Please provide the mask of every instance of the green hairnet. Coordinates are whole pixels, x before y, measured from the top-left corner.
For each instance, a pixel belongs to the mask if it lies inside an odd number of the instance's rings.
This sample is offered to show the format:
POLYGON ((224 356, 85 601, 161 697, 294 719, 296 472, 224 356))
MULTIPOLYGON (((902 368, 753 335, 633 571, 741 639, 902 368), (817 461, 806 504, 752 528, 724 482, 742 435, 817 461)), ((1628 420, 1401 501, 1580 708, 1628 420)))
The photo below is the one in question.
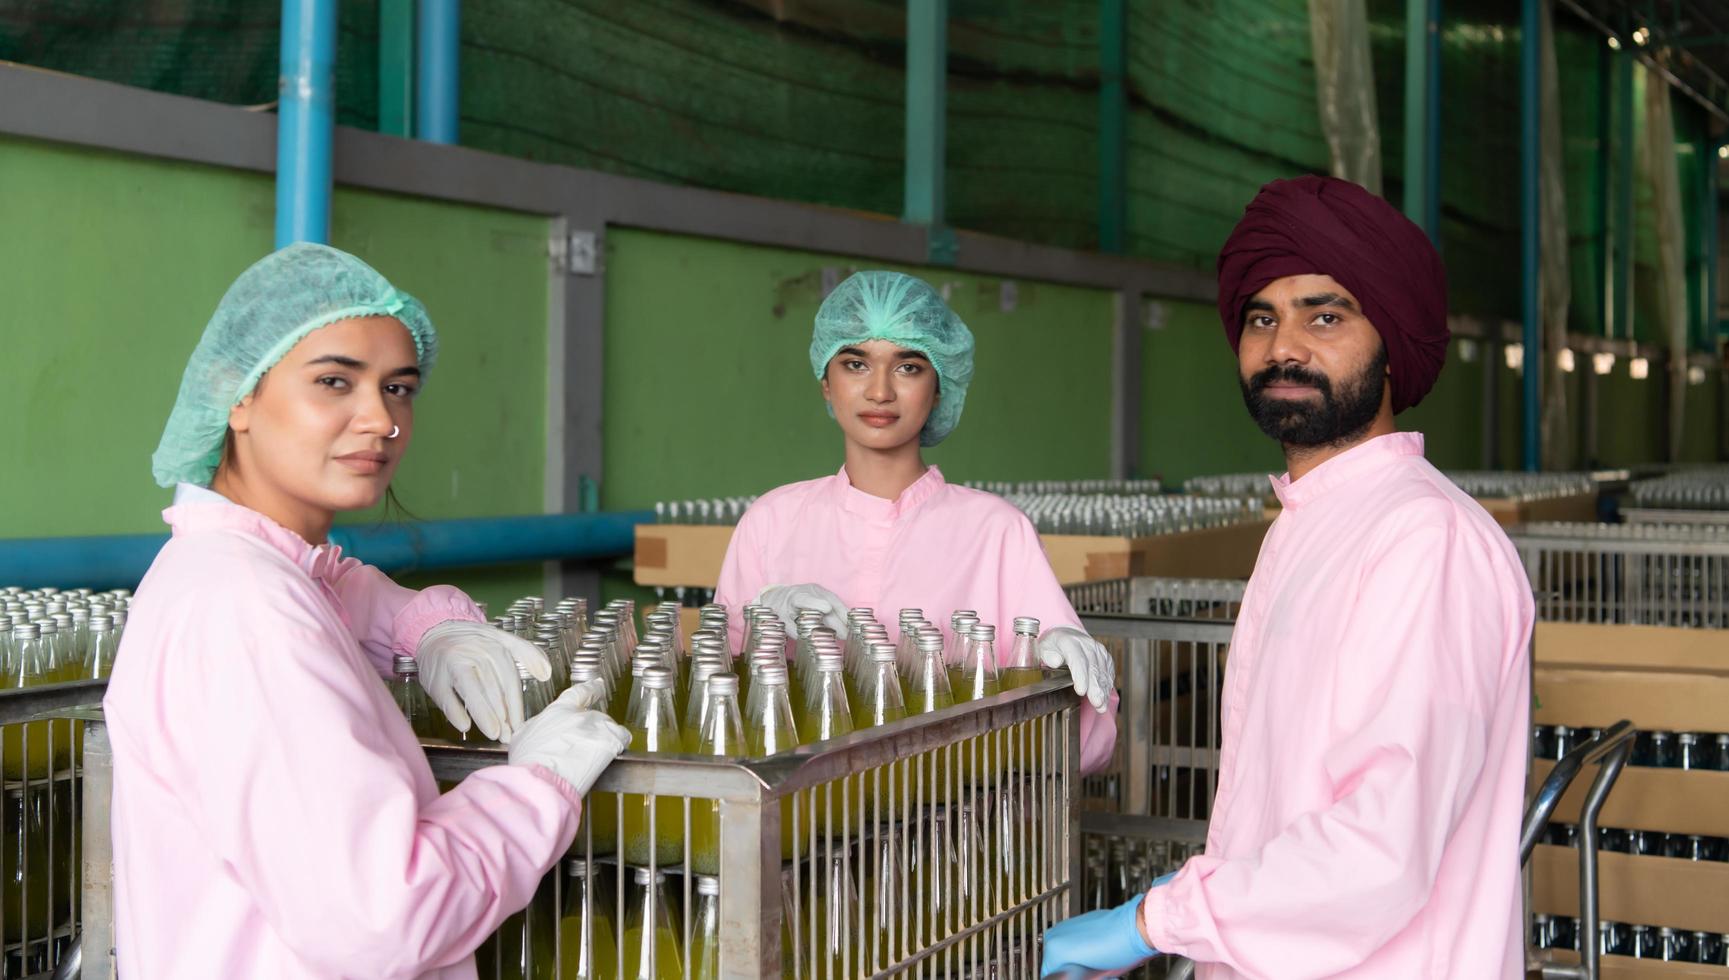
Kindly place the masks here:
POLYGON ((841 348, 871 340, 883 340, 926 355, 939 376, 940 397, 920 433, 921 446, 938 445, 957 426, 973 374, 974 339, 968 328, 928 283, 912 276, 890 271, 861 271, 839 284, 825 299, 817 312, 810 352, 812 369, 819 379, 824 377, 828 363, 841 348))
POLYGON ((152 459, 154 479, 162 487, 182 482, 208 486, 221 460, 231 408, 253 391, 263 375, 311 331, 343 319, 376 316, 394 316, 410 330, 423 376, 436 359, 436 333, 422 305, 355 256, 325 245, 296 243, 268 255, 242 273, 224 295, 189 359, 174 406, 152 459))

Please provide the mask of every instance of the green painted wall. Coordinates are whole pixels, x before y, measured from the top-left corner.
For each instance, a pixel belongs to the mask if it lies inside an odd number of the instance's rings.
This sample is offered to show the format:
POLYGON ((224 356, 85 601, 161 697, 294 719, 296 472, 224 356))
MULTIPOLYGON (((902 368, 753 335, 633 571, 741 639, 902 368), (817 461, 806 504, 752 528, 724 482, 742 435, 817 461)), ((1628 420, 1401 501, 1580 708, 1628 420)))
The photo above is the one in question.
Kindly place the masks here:
MULTIPOLYGON (((1164 300, 1160 327, 1149 331, 1143 343, 1142 471, 1161 477, 1172 487, 1193 476, 1231 472, 1280 471, 1284 466, 1278 447, 1253 424, 1242 402, 1236 360, 1225 342, 1215 306, 1164 300)), ((1481 464, 1481 404, 1483 353, 1480 345, 1469 363, 1462 359, 1456 342, 1440 379, 1424 402, 1399 419, 1400 428, 1424 432, 1428 458, 1443 468, 1479 468, 1481 464)))
MULTIPOLYGON (((0 537, 155 532, 170 495, 153 484, 148 466, 189 354, 228 283, 272 244, 273 184, 267 176, 0 138, 0 212, 7 216, 0 240, 0 295, 6 298, 0 370, 0 417, 15 423, 7 447, 12 478, 0 480, 0 537)), ((542 218, 352 190, 338 190, 334 206, 333 244, 356 252, 426 303, 439 329, 443 354, 420 402, 416 439, 394 486, 405 507, 423 518, 537 513, 541 510, 545 411, 546 223, 542 218)), ((540 589, 539 567, 476 575, 478 597, 491 602, 540 589)))
MULTIPOLYGON (((608 234, 603 508, 642 507, 664 499, 760 493, 777 485, 834 473, 844 458, 839 430, 827 415, 808 361, 812 324, 822 296, 823 270, 886 267, 853 259, 616 228, 608 234)), ((948 291, 951 304, 977 337, 976 371, 961 424, 944 444, 925 453, 952 480, 1104 477, 1109 470, 1109 371, 1115 299, 1104 291, 1016 280, 1013 310, 1003 310, 1003 279, 905 267, 948 291)))

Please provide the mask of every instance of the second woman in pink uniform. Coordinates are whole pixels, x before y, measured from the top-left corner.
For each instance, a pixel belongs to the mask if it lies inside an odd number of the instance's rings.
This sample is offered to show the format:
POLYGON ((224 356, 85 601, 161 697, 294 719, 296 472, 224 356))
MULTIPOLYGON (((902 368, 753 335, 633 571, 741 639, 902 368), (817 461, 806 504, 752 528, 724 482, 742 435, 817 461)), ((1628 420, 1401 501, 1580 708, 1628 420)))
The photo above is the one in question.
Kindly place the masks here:
POLYGON ((1075 688, 1096 710, 1082 711, 1082 769, 1093 772, 1108 763, 1115 740, 1114 665, 1107 651, 1084 632, 1049 564, 1033 526, 1021 512, 994 494, 949 485, 938 468, 925 464, 920 448, 939 444, 958 424, 972 372, 974 337, 930 285, 901 273, 867 270, 842 282, 819 308, 809 356, 825 401, 843 434, 846 461, 838 474, 779 487, 760 497, 743 515, 723 563, 716 599, 734 609, 754 601, 770 606, 790 624, 797 609, 815 609, 843 636, 848 607, 867 606, 886 618, 913 606, 945 625, 950 612, 964 608, 1004 630, 1014 617, 1035 616, 1046 629, 1039 646, 1046 666, 1070 670, 1075 688))

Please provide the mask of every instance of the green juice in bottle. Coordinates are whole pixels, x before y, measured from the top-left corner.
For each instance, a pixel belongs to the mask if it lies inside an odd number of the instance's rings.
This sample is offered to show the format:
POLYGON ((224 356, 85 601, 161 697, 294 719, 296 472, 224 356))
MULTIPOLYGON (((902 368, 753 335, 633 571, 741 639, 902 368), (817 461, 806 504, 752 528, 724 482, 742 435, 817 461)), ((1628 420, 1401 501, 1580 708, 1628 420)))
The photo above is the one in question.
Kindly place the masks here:
MULTIPOLYGON (((625 793, 621 847, 626 864, 665 866, 682 863, 684 858, 684 803, 681 797, 625 793)), ((632 751, 650 753, 678 753, 681 749, 673 693, 676 680, 673 671, 663 666, 651 666, 641 674, 642 696, 628 728, 632 731, 632 751)))
MULTIPOLYGON (((745 738, 737 700, 738 677, 729 673, 720 673, 710 676, 707 685, 709 707, 704 719, 698 755, 735 758, 745 755, 745 738)), ((694 798, 691 802, 690 859, 692 870, 698 874, 714 875, 719 873, 719 802, 694 798)))
POLYGON ((559 923, 558 957, 560 969, 559 980, 612 980, 617 976, 618 962, 617 934, 611 909, 617 898, 610 873, 603 865, 590 866, 585 860, 567 861, 563 911, 559 923))
MULTIPOLYGON (((788 687, 789 675, 783 660, 778 663, 764 662, 757 670, 757 675, 747 700, 744 722, 747 756, 754 758, 763 758, 791 750, 800 743, 799 734, 793 718, 788 687)), ((781 854, 783 861, 793 858, 794 834, 793 798, 789 795, 780 801, 781 815, 781 854)))
POLYGON ((624 946, 621 952, 624 976, 630 980, 682 980, 684 975, 680 934, 669 907, 665 874, 644 868, 631 869, 634 883, 627 896, 629 902, 624 933, 624 946))

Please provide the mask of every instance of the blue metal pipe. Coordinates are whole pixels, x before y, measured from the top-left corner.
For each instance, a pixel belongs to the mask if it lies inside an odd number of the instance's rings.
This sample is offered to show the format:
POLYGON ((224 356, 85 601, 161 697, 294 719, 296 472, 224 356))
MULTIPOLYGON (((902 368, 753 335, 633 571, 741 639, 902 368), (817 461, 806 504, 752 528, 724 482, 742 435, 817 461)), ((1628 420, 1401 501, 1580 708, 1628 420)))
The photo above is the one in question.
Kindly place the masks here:
POLYGON ((416 137, 433 143, 454 144, 458 142, 460 29, 460 0, 419 0, 416 45, 416 137))
MULTIPOLYGON (((634 546, 634 526, 655 521, 652 511, 619 512, 449 520, 373 526, 334 527, 329 538, 345 552, 393 574, 496 564, 612 558, 630 554, 634 546)), ((87 587, 100 590, 136 586, 167 539, 166 534, 0 540, 0 583, 66 588, 87 587)))
POLYGON ((1522 22, 1520 73, 1521 161, 1520 190, 1523 347, 1524 351, 1522 397, 1523 469, 1534 472, 1540 468, 1541 452, 1540 410, 1540 385, 1545 357, 1540 338, 1540 150, 1540 77, 1541 33, 1539 0, 1522 0, 1522 22))
POLYGON ((328 243, 332 178, 331 151, 334 121, 333 67, 336 47, 337 0, 283 0, 280 53, 275 242, 278 248, 297 242, 328 243))

